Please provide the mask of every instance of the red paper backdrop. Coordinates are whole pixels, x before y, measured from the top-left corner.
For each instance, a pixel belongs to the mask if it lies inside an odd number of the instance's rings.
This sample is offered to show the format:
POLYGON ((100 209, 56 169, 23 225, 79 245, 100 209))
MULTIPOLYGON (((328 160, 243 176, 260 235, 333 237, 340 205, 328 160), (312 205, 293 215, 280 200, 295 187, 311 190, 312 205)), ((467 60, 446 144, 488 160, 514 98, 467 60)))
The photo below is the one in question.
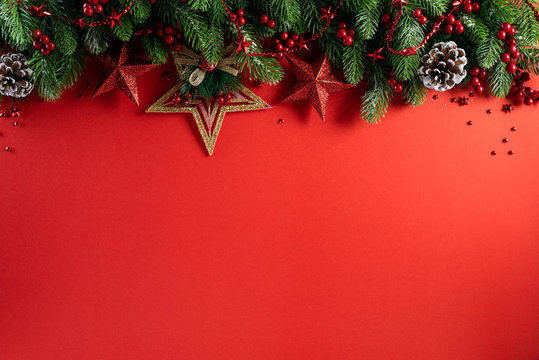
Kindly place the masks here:
POLYGON ((276 108, 267 111, 228 114, 212 157, 207 157, 190 115, 144 115, 144 110, 175 83, 160 79, 161 68, 139 78, 141 105, 139 109, 118 91, 89 100, 95 81, 87 88, 85 78, 58 103, 42 104, 35 100, 19 104, 23 114, 20 127, 12 127, 13 118, 0 119, 0 145, 13 147, 13 153, 0 152, 0 239, 0 358, 8 360, 233 359, 453 359, 466 360, 539 359, 539 107, 519 107, 510 115, 499 111, 506 101, 474 97, 468 106, 459 107, 448 99, 466 92, 462 90, 431 99, 416 110, 396 103, 379 126, 363 123, 359 116, 361 88, 331 95, 327 122, 323 123, 307 103, 279 104, 294 78, 289 75, 282 86, 253 89, 276 108))

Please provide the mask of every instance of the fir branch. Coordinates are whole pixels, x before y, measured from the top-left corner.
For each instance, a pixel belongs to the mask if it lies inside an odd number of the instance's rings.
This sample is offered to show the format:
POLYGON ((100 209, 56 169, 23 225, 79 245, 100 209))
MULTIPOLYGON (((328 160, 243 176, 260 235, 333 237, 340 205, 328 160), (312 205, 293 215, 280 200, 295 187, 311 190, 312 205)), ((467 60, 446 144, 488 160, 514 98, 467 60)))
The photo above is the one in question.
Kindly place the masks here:
MULTIPOLYGON (((423 39, 423 31, 417 20, 408 14, 404 14, 396 29, 392 45, 395 50, 400 50, 414 46, 417 46, 423 39)), ((401 55, 390 54, 389 59, 392 66, 395 72, 397 79, 402 80, 410 80, 417 76, 417 70, 419 66, 420 55, 424 52, 424 48, 418 51, 418 55, 413 55, 405 57, 401 55)))
POLYGON ((122 16, 121 22, 121 26, 118 25, 111 29, 112 34, 117 38, 122 41, 124 42, 128 41, 131 37, 133 33, 133 22, 131 16, 129 14, 122 16))
POLYGON ((58 19, 52 18, 51 20, 54 31, 54 41, 56 45, 56 50, 61 52, 66 55, 70 55, 74 53, 77 48, 78 44, 77 39, 77 32, 72 24, 58 19))
POLYGON ((155 64, 162 63, 166 62, 168 53, 163 47, 159 39, 159 38, 152 36, 148 37, 142 36, 141 40, 144 50, 149 59, 155 64))
POLYGON ((434 18, 446 12, 453 0, 410 0, 409 3, 409 9, 415 9, 417 8, 421 9, 424 15, 431 18, 434 18))
POLYGON ((526 71, 528 71, 536 75, 539 75, 539 48, 521 47, 517 45, 521 55, 519 58, 519 64, 518 62, 519 67, 526 71))
POLYGON ((472 14, 466 13, 460 15, 460 19, 463 24, 465 29, 464 34, 469 40, 476 44, 479 44, 485 41, 489 34, 489 28, 482 22, 480 18, 472 14))
POLYGON ((368 79, 369 88, 368 89, 363 96, 363 100, 361 110, 361 115, 364 120, 370 123, 377 123, 385 114, 393 95, 393 90, 388 84, 381 65, 375 63, 370 69, 368 79))
POLYGON ((356 39, 352 45, 344 48, 342 55, 342 59, 343 71, 347 82, 353 84, 357 84, 363 77, 364 72, 365 68, 365 64, 366 52, 364 43, 356 39))
MULTIPOLYGON (((31 16, 29 12, 25 10, 14 0, 4 0, 0 2, 0 34, 6 41, 6 42, 19 50, 25 50, 30 48, 33 40, 31 37, 31 31, 37 27, 36 23, 36 19, 31 16)), ((25 0, 21 0, 25 5, 29 5, 29 1, 25 0)))
POLYGON ((503 45, 501 41, 490 35, 487 39, 478 45, 475 51, 475 57, 480 67, 485 69, 489 69, 493 67, 495 63, 499 61, 502 50, 503 45))
POLYGON ((405 82, 403 88, 403 95, 406 103, 413 106, 417 106, 423 104, 426 98, 428 90, 425 87, 422 82, 418 77, 414 77, 409 81, 405 82))
POLYGON ((511 83, 513 79, 512 75, 508 74, 505 69, 505 64, 499 61, 489 72, 488 76, 489 84, 489 92, 497 97, 505 97, 509 92, 511 88, 511 83))
POLYGON ((355 23, 354 25, 358 38, 365 40, 371 39, 375 34, 379 24, 383 8, 383 2, 376 0, 364 0, 362 5, 355 14, 355 23))

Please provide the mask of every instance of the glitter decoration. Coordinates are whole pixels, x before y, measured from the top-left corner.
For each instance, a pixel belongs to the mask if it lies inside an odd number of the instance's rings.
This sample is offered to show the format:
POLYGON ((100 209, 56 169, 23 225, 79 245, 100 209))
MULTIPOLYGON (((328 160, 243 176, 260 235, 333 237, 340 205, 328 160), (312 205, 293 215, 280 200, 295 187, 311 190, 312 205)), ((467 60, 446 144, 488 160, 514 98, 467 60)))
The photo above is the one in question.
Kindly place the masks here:
POLYGON ((282 102, 292 102, 304 100, 308 100, 315 108, 322 120, 325 120, 328 100, 330 94, 339 91, 351 88, 355 86, 341 81, 332 71, 329 59, 325 56, 321 56, 312 64, 305 62, 294 56, 287 56, 287 59, 291 66, 297 80, 289 96, 287 96, 282 102))
POLYGON ((178 84, 147 109, 145 113, 191 113, 195 120, 201 136, 209 155, 212 155, 224 118, 227 112, 240 112, 272 108, 267 103, 241 84, 237 91, 231 93, 233 97, 230 101, 230 105, 222 104, 218 104, 215 98, 208 99, 203 97, 197 96, 190 100, 187 105, 181 106, 175 105, 172 99, 180 84, 178 84))
POLYGON ((136 78, 141 75, 153 69, 158 66, 147 61, 131 58, 131 49, 126 44, 128 43, 123 43, 123 45, 111 54, 105 53, 95 58, 102 69, 105 69, 105 75, 103 79, 97 87, 92 98, 117 88, 129 97, 135 104, 139 105, 137 85, 136 78))

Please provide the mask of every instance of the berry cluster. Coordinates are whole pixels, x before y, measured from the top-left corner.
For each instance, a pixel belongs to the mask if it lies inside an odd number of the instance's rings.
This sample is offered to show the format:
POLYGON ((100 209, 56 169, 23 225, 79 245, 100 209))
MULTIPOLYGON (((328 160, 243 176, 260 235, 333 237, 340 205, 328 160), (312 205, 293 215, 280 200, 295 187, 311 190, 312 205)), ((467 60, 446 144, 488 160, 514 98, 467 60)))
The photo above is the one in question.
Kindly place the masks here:
POLYGON ((32 33, 31 35, 34 40, 32 45, 36 49, 40 49, 41 53, 44 55, 48 55, 52 52, 51 51, 55 50, 55 43, 51 41, 50 40, 49 36, 45 35, 40 29, 35 29, 32 33))
POLYGON ((392 87, 395 93, 399 93, 403 91, 403 86, 396 78, 393 71, 392 70, 389 74, 390 77, 389 77, 387 81, 388 85, 392 87))
POLYGON ((269 28, 273 28, 276 26, 276 22, 273 20, 269 19, 268 15, 264 14, 262 14, 259 19, 260 23, 265 24, 269 28))
POLYGON ((415 9, 412 14, 413 17, 416 18, 419 24, 422 25, 426 24, 427 20, 426 16, 422 15, 422 13, 420 9, 415 9))
POLYGON ((391 26, 392 21, 394 20, 391 14, 385 13, 381 15, 381 21, 384 25, 386 29, 389 29, 391 26))
POLYGON ((157 30, 156 31, 156 35, 164 39, 164 42, 168 45, 172 47, 173 51, 178 52, 182 49, 182 44, 181 46, 180 40, 182 39, 182 35, 180 31, 178 26, 174 27, 169 25, 166 25, 162 22, 157 22, 156 25, 157 30))
POLYGON ((476 2, 472 3, 472 1, 470 0, 464 0, 462 4, 462 9, 465 13, 478 12, 480 9, 480 4, 476 2))
POLYGON ((501 55, 501 62, 507 63, 506 68, 506 73, 512 74, 517 71, 517 67, 515 63, 511 62, 511 59, 517 60, 520 56, 520 53, 516 46, 517 44, 516 39, 513 37, 516 33, 516 29, 509 23, 502 23, 500 26, 500 30, 497 34, 497 38, 500 40, 505 40, 505 48, 506 52, 501 55))
MULTIPOLYGON (((445 22, 444 31, 445 33, 449 35, 455 32, 456 34, 460 34, 464 32, 464 27, 461 21, 456 18, 453 14, 449 14, 445 19, 444 24, 445 22)), ((442 21, 442 18, 437 19, 442 21)))
POLYGON ((487 71, 486 70, 482 70, 478 67, 473 67, 470 71, 469 73, 471 77, 470 84, 473 88, 476 93, 480 94, 484 92, 484 88, 481 83, 481 79, 482 80, 486 79, 487 75, 487 71))
POLYGON ((220 105, 228 105, 231 103, 232 95, 231 93, 226 93, 225 95, 224 91, 222 91, 217 94, 216 102, 220 105))
POLYGON ((88 16, 89 17, 93 15, 95 14, 93 13, 99 14, 103 12, 103 5, 105 5, 110 1, 108 0, 86 0, 88 1, 83 4, 83 9, 84 15, 88 16))
POLYGON ((244 17, 244 10, 242 9, 238 9, 236 12, 236 14, 231 13, 229 16, 229 20, 233 23, 238 26, 242 26, 245 25, 246 21, 244 17))
POLYGON ((512 83, 511 89, 507 97, 512 97, 523 102, 525 105, 530 106, 539 101, 539 91, 536 91, 530 87, 526 86, 525 83, 530 80, 530 74, 527 72, 522 72, 519 70, 517 70, 514 76, 512 83))
POLYGON ((286 32, 282 32, 274 36, 272 40, 274 49, 276 53, 288 52, 296 46, 299 39, 299 35, 295 34, 289 34, 286 32))
POLYGON ((175 106, 179 107, 183 106, 187 106, 189 104, 189 100, 192 98, 192 94, 190 93, 188 93, 182 96, 180 92, 178 91, 173 94, 172 102, 173 102, 175 106))
POLYGON ((354 42, 353 38, 355 35, 355 30, 352 28, 346 29, 347 25, 343 22, 339 22, 338 29, 336 33, 337 38, 341 39, 344 46, 351 46, 354 42))

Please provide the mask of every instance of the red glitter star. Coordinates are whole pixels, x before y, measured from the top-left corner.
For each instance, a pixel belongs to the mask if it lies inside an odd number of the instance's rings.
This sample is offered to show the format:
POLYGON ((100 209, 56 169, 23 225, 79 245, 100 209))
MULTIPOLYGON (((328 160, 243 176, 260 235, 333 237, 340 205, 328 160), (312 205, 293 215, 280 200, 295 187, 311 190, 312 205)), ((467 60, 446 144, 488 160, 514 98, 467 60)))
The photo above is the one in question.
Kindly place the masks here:
POLYGON ((332 93, 350 88, 354 86, 343 82, 333 74, 329 60, 326 56, 321 56, 313 63, 308 63, 301 60, 295 56, 286 56, 289 62, 297 80, 290 95, 283 100, 283 102, 291 102, 303 100, 309 100, 324 121, 326 112, 329 95, 332 93))
POLYGON ((111 29, 112 29, 117 25, 122 26, 121 21, 121 19, 120 21, 122 15, 121 13, 117 13, 115 9, 113 8, 110 15, 109 14, 108 18, 110 21, 111 29))
POLYGON ((11 116, 14 117, 20 117, 21 115, 21 110, 17 108, 13 108, 11 111, 11 116))
POLYGON ((85 24, 84 20, 83 19, 79 19, 75 21, 75 24, 82 28, 85 24))
POLYGON ((321 19, 327 21, 325 22, 329 22, 334 18, 335 14, 335 13, 331 11, 331 7, 330 5, 327 9, 323 8, 319 8, 322 13, 321 19))
POLYGON ((405 57, 407 57, 413 55, 417 55, 417 50, 421 47, 412 47, 404 50, 403 55, 405 57))
POLYGON ((246 40, 245 34, 238 37, 238 38, 235 42, 235 43, 238 47, 236 48, 236 52, 241 52, 243 51, 246 55, 248 52, 248 47, 253 43, 246 40))
POLYGON ((468 98, 465 96, 461 96, 460 98, 459 96, 458 102, 459 106, 469 105, 468 104, 469 98, 468 98))
POLYGON ((371 54, 367 54, 367 56, 372 58, 373 62, 373 63, 377 63, 375 62, 382 59, 385 59, 385 57, 381 55, 383 48, 379 48, 381 49, 376 50, 372 53, 371 54))
POLYGON ((305 49, 307 51, 309 50, 307 45, 307 41, 304 40, 303 36, 300 36, 296 44, 299 50, 305 49))
POLYGON ((42 18, 46 16, 50 16, 52 14, 46 11, 45 10, 45 5, 42 5, 38 7, 32 5, 29 11, 30 11, 32 15, 37 17, 42 18))
POLYGON ((504 104, 502 107, 502 111, 504 111, 506 113, 511 113, 514 108, 512 104, 504 104))
POLYGON ((124 92, 134 103, 139 104, 136 78, 141 75, 151 70, 157 66, 146 61, 131 58, 128 46, 124 43, 121 48, 115 51, 112 55, 107 53, 95 58, 99 64, 101 68, 105 70, 105 75, 103 79, 96 89, 92 97, 97 96, 117 88, 124 92))
POLYGON ((405 0, 393 0, 391 4, 391 6, 397 7, 400 10, 402 10, 403 6, 408 5, 408 2, 405 0))

